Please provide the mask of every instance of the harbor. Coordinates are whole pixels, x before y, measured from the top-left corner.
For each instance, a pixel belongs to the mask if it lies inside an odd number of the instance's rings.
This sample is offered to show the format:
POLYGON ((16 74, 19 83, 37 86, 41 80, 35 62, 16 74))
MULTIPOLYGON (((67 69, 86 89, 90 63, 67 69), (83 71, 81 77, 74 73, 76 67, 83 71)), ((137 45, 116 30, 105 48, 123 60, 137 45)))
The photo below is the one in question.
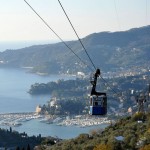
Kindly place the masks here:
POLYGON ((42 123, 50 124, 54 124, 58 126, 71 126, 84 127, 95 126, 103 124, 108 124, 108 125, 112 123, 114 121, 108 119, 107 117, 94 117, 81 115, 79 116, 65 116, 61 117, 55 116, 45 115, 41 115, 34 112, 29 112, 31 113, 12 113, 0 114, 0 126, 16 127, 19 126, 23 125, 24 123, 35 119, 39 122, 42 123))

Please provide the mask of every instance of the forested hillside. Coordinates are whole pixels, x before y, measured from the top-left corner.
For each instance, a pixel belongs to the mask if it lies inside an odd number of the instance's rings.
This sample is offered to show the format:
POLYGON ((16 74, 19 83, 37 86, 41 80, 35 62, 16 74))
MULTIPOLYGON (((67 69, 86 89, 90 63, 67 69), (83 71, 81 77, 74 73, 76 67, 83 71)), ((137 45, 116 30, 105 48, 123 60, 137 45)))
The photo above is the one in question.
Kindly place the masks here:
POLYGON ((50 150, 128 150, 149 150, 150 148, 150 114, 143 115, 142 113, 138 113, 140 114, 135 114, 131 117, 127 117, 118 121, 114 124, 109 125, 105 130, 93 130, 88 134, 82 134, 80 135, 76 138, 68 140, 65 140, 56 144, 52 146, 48 141, 42 145, 38 147, 38 150, 43 150, 41 149, 50 150))
MULTIPOLYGON (((85 37, 85 38, 81 39, 83 43, 95 65, 103 70, 111 70, 115 68, 122 67, 138 66, 144 65, 149 63, 150 57, 150 26, 145 27, 137 28, 126 31, 116 32, 106 32, 94 33, 85 37)), ((68 70, 68 73, 75 73, 78 71, 87 71, 87 68, 64 44, 60 42, 60 43, 51 44, 43 45, 37 45, 16 50, 7 50, 0 53, 0 67, 33 67, 32 72, 52 73, 66 73, 68 70)), ((78 41, 66 41, 67 45, 84 61, 90 66, 89 61, 84 50, 78 41)))

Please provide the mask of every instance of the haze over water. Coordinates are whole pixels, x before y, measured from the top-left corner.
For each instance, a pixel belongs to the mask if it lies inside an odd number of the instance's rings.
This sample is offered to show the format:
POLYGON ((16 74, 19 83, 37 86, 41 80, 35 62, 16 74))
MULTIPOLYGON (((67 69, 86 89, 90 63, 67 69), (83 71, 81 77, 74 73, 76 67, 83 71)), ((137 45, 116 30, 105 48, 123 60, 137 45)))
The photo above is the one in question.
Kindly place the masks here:
POLYGON ((46 40, 42 41, 0 41, 0 52, 10 49, 13 50, 20 49, 26 47, 28 47, 34 45, 35 45, 50 44, 58 42, 57 40, 46 40))

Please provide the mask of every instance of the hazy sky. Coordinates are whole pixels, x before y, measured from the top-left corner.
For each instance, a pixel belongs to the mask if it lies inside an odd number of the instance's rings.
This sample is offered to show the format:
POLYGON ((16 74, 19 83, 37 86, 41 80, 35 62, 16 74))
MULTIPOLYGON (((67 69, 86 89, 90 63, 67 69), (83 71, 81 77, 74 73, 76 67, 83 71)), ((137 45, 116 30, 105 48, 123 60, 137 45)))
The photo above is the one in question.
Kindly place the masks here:
MULTIPOLYGON (((95 32, 108 31, 112 31, 127 30, 131 28, 139 27, 144 26, 150 24, 150 1, 146 0, 60 0, 67 13, 71 20, 76 30, 81 38, 87 35, 95 32)), ((57 38, 43 23, 33 12, 23 0, 0 0, 0 41, 7 41, 30 40, 58 40, 57 38)), ((27 0, 30 4, 48 23, 51 27, 62 39, 66 40, 73 39, 77 39, 57 0, 27 0)))

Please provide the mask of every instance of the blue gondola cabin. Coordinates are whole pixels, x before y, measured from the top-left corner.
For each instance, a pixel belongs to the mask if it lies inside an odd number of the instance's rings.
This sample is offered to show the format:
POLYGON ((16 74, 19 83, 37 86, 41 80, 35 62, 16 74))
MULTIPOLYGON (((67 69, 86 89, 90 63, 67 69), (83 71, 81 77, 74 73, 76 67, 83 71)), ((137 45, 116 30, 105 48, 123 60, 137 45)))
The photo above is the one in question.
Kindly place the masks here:
POLYGON ((90 113, 89 111, 90 115, 106 115, 107 113, 107 97, 104 95, 96 96, 98 95, 91 95, 90 100, 90 113))

